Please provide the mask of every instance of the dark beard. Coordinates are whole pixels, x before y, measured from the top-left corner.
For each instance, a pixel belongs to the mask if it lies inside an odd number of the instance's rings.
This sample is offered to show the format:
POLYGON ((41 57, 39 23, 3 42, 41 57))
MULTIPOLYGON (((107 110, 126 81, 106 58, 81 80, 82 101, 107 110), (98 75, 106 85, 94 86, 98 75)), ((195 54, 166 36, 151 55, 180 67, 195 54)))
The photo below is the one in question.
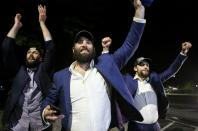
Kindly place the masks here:
POLYGON ((148 74, 143 74, 145 73, 141 72, 138 74, 141 78, 145 78, 144 79, 148 77, 149 75, 149 71, 148 74))
POLYGON ((40 61, 35 61, 31 63, 30 63, 26 61, 26 63, 25 63, 27 68, 36 68, 40 63, 40 61))
POLYGON ((95 56, 95 50, 92 50, 94 51, 90 53, 85 55, 80 54, 80 52, 76 50, 74 50, 73 57, 74 59, 80 63, 86 63, 91 61, 95 56))

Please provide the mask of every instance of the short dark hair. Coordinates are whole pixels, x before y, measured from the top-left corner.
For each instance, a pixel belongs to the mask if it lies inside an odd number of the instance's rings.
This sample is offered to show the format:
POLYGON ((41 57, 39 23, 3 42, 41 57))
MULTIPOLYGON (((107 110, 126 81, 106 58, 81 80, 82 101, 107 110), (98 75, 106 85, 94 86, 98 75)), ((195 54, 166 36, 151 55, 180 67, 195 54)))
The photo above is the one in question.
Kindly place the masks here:
POLYGON ((42 46, 44 43, 42 43, 37 40, 32 39, 28 41, 27 47, 27 51, 31 48, 36 48, 36 51, 37 49, 41 56, 45 55, 44 54, 44 50, 42 46))
POLYGON ((42 57, 44 53, 44 51, 41 47, 35 46, 30 46, 27 51, 31 48, 36 48, 36 49, 40 54, 42 57))

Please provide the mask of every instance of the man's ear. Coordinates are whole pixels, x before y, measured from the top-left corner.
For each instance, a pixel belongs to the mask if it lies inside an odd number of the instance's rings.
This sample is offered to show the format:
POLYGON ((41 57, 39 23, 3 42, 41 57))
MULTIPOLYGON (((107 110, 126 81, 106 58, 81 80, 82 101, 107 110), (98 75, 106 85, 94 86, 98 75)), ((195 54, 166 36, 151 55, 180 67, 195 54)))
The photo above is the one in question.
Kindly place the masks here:
POLYGON ((137 67, 135 65, 134 68, 133 68, 136 73, 137 71, 137 67))
POLYGON ((72 52, 74 53, 74 45, 72 48, 72 52))

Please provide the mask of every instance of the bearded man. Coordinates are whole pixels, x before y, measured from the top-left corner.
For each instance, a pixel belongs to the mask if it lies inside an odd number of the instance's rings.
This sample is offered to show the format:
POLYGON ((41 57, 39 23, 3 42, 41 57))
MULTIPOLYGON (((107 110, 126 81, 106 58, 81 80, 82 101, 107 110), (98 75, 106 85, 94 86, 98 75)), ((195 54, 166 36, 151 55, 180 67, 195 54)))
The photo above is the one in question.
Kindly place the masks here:
MULTIPOLYGON (((133 99, 122 77, 120 70, 128 61, 132 57, 138 46, 142 35, 145 23, 146 22, 144 18, 145 9, 140 0, 134 0, 135 14, 131 27, 125 40, 120 48, 112 54, 103 54, 98 57, 94 60, 95 53, 94 38, 92 34, 89 31, 83 30, 77 33, 74 39, 74 44, 72 49, 75 61, 67 68, 61 70, 55 73, 53 79, 53 86, 54 87, 50 88, 49 94, 46 98, 43 104, 42 109, 43 120, 47 123, 52 122, 58 119, 62 119, 62 131, 107 131, 112 127, 117 126, 121 130, 123 130, 124 119, 121 119, 123 115, 130 120, 142 120, 142 117, 139 112, 133 105, 133 99), (54 105, 58 101, 61 114, 57 114, 57 110, 55 110, 49 105, 54 105), (122 102, 122 106, 120 105, 122 102)), ((111 43, 111 39, 109 37, 105 37, 102 41, 102 43, 107 44, 111 43)))
POLYGON ((6 71, 13 79, 12 85, 8 97, 2 121, 6 130, 19 131, 39 131, 43 130, 47 128, 42 121, 40 110, 42 101, 45 97, 47 93, 49 88, 51 87, 51 83, 50 76, 52 72, 52 60, 54 52, 54 44, 50 33, 46 26, 45 22, 47 17, 46 14, 46 7, 40 5, 38 6, 39 18, 39 23, 42 31, 46 46, 45 56, 42 49, 36 46, 31 45, 26 54, 25 60, 24 64, 20 63, 19 59, 15 52, 15 42, 16 36, 19 30, 22 26, 21 18, 21 14, 16 14, 13 27, 11 28, 2 44, 3 60, 5 67, 6 71))

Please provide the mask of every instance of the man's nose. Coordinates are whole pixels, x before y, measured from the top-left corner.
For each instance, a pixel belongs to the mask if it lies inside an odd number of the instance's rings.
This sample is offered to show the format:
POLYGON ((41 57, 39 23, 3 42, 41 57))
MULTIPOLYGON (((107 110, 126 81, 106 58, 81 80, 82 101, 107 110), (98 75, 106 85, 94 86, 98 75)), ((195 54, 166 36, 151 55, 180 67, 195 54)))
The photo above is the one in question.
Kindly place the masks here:
POLYGON ((33 53, 29 53, 29 57, 33 57, 34 56, 33 53))
POLYGON ((82 44, 82 46, 87 46, 87 42, 84 40, 82 44))
POLYGON ((145 63, 144 68, 147 68, 147 70, 149 66, 146 64, 145 63))

